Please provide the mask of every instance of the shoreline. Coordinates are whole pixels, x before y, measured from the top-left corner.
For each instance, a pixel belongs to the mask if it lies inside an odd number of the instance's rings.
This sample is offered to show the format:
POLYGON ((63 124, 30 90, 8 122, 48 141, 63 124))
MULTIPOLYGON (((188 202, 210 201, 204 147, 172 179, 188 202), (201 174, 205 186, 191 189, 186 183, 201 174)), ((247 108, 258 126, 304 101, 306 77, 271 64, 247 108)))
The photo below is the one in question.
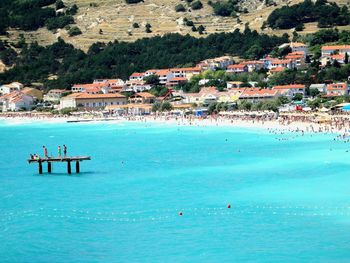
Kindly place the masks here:
POLYGON ((148 115, 150 116, 130 116, 110 117, 100 118, 94 117, 86 118, 70 116, 59 116, 55 117, 49 116, 32 117, 24 116, 14 116, 8 117, 0 116, 0 122, 2 122, 10 125, 33 124, 52 124, 75 123, 89 123, 93 124, 100 123, 134 123, 153 124, 179 126, 200 127, 221 127, 244 128, 271 130, 277 130, 283 132, 307 132, 331 134, 338 134, 349 135, 349 130, 344 127, 335 127, 330 124, 323 124, 306 121, 282 121, 278 119, 257 119, 229 118, 225 117, 191 118, 160 116, 148 115))

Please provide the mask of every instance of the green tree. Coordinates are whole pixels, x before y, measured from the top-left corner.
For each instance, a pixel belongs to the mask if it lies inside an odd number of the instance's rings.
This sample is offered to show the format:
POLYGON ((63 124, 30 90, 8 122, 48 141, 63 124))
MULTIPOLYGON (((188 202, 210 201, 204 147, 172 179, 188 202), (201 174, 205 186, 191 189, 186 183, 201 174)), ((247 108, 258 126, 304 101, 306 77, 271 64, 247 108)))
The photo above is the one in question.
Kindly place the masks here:
POLYGON ((144 78, 145 83, 151 85, 155 85, 155 86, 159 85, 160 82, 159 77, 160 76, 156 75, 153 74, 144 78))

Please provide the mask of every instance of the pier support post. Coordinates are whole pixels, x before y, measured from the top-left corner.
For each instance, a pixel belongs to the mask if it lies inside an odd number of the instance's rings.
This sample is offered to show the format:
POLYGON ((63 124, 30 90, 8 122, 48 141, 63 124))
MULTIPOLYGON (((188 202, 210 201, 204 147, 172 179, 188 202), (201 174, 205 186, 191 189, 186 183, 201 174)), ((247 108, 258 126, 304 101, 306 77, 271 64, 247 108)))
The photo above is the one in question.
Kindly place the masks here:
POLYGON ((71 160, 67 161, 67 173, 70 174, 71 174, 71 161, 69 161, 71 160))
POLYGON ((51 173, 52 171, 52 166, 51 162, 48 162, 48 173, 51 173))
POLYGON ((78 160, 76 163, 76 172, 77 174, 80 173, 80 164, 78 160))
POLYGON ((39 174, 43 174, 42 166, 42 162, 40 160, 38 163, 39 170, 39 174))

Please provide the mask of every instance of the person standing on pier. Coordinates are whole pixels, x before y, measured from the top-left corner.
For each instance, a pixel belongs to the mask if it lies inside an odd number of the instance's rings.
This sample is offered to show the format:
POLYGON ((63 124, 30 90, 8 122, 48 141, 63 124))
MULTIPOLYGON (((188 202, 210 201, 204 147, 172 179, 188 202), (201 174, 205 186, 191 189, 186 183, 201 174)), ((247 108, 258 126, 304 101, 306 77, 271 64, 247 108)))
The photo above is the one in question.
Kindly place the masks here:
POLYGON ((58 146, 58 157, 61 157, 61 148, 62 147, 58 146))
POLYGON ((48 158, 48 154, 47 149, 44 145, 43 147, 44 153, 45 158, 48 158))
POLYGON ((64 143, 63 148, 64 157, 66 157, 67 153, 67 147, 64 143))

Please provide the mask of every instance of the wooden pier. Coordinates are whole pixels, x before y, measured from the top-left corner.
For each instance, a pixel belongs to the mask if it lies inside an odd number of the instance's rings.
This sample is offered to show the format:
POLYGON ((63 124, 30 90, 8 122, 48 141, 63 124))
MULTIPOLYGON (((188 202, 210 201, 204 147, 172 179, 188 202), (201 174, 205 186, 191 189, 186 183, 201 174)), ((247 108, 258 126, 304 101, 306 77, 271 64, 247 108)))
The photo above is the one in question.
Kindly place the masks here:
POLYGON ((34 163, 38 163, 38 168, 39 174, 43 174, 43 163, 47 162, 47 171, 48 173, 52 173, 52 163, 66 162, 67 164, 67 173, 70 174, 72 173, 71 164, 71 163, 75 161, 76 173, 80 173, 80 162, 88 160, 92 160, 90 156, 78 156, 76 157, 51 157, 35 159, 28 159, 28 164, 34 163))

